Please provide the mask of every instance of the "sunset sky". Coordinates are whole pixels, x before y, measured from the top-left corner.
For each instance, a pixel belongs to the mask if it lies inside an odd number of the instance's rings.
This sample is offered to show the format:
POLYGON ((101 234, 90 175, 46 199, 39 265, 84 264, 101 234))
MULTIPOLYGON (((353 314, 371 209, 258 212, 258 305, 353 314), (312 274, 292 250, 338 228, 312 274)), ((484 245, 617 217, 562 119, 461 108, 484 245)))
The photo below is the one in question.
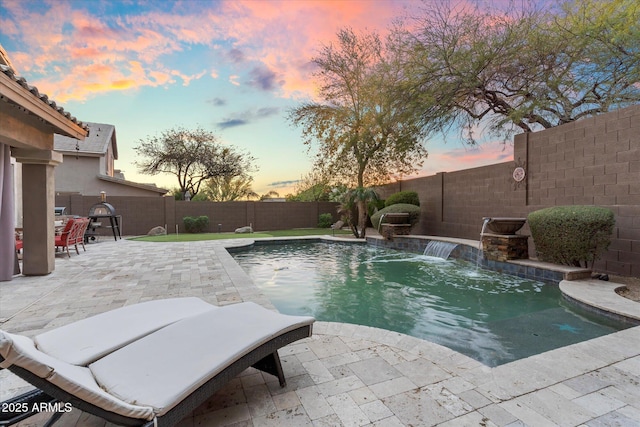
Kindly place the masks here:
MULTIPOLYGON (((116 128, 119 157, 114 167, 122 170, 128 180, 154 183, 168 189, 178 186, 173 176, 145 176, 137 172, 133 147, 141 140, 176 126, 191 128, 199 126, 216 133, 221 140, 253 155, 259 170, 254 175, 254 191, 260 194, 273 190, 283 196, 292 191, 292 184, 311 169, 312 158, 301 141, 301 132, 286 120, 288 110, 313 97, 315 92, 310 61, 322 45, 332 43, 339 28, 351 27, 355 30, 377 30, 383 34, 395 19, 418 14, 423 2, 416 0, 313 0, 253 1, 231 0, 133 1, 100 0, 70 1, 0 0, 0 41, 18 73, 81 121, 113 124, 116 128)), ((512 160, 512 148, 499 142, 486 141, 477 148, 465 148, 455 135, 445 142, 441 136, 425 142, 429 155, 420 174, 426 175, 512 160)), ((505 0, 469 0, 474 5, 495 4, 505 0)))

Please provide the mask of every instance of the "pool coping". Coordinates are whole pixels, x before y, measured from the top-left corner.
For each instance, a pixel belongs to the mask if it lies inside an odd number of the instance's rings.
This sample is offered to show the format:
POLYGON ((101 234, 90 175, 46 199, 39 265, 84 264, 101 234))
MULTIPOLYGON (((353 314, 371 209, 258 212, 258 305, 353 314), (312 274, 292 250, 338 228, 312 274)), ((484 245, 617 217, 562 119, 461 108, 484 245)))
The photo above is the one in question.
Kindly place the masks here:
POLYGON ((636 302, 620 295, 616 291, 625 287, 624 284, 609 282, 593 279, 572 281, 564 280, 559 283, 560 289, 564 297, 571 302, 588 310, 622 322, 628 323, 634 326, 640 325, 640 302, 636 302))

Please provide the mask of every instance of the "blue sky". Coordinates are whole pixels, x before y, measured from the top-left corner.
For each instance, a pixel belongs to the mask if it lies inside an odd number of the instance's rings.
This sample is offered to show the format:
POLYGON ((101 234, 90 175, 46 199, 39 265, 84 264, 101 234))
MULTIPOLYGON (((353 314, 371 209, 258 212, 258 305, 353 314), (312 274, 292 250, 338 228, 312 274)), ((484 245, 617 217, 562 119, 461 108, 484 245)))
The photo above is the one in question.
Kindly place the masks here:
MULTIPOLYGON (((0 0, 0 41, 19 74, 82 121, 108 123, 116 126, 119 155, 116 165, 130 181, 155 183, 164 188, 177 187, 176 178, 169 175, 143 176, 136 169, 134 147, 140 140, 177 126, 189 128, 199 126, 216 133, 221 140, 253 155, 259 169, 254 175, 254 191, 261 194, 274 190, 282 196, 293 191, 293 183, 311 170, 312 160, 301 140, 301 133, 286 120, 287 111, 315 95, 309 60, 321 46, 333 41, 338 30, 345 27, 384 31, 395 18, 418 13, 422 3, 416 0, 352 0, 212 1, 202 0, 160 1, 0 0)), ((425 141, 429 154, 420 176, 512 160, 511 145, 488 141, 473 149, 466 147, 454 137, 445 143, 442 137, 425 141)))

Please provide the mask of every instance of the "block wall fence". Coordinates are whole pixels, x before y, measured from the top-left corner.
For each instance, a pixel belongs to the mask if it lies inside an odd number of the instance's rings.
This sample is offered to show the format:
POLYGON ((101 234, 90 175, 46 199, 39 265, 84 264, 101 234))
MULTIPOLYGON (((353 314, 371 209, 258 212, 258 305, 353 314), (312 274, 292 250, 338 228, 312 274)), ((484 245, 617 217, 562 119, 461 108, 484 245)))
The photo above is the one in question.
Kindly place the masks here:
MULTIPOLYGON (((609 208, 615 213, 616 223, 611 246, 594 268, 598 271, 640 277, 640 105, 630 107, 535 133, 516 135, 514 142, 514 160, 504 163, 402 181, 378 188, 380 195, 384 198, 397 191, 408 190, 416 191, 420 197, 422 215, 412 234, 456 237, 478 240, 484 217, 525 217, 532 211, 557 205, 596 205, 609 208), (513 173, 516 166, 523 166, 527 175, 521 183, 514 182, 513 173)), ((107 197, 109 201, 123 218, 123 230, 125 235, 141 235, 158 225, 167 226, 169 233, 174 233, 176 224, 183 233, 182 217, 206 215, 210 218, 209 231, 216 232, 220 223, 223 233, 251 224, 255 230, 264 231, 293 228, 316 227, 320 213, 331 213, 336 222, 336 204, 327 202, 298 203, 294 202, 185 202, 166 197, 107 197)), ((70 195, 56 198, 56 206, 67 206, 67 212, 74 215, 87 215, 90 207, 99 201, 97 197, 70 195)), ((535 257, 535 247, 529 238, 529 255, 535 257)), ((519 233, 530 234, 526 225, 519 233)))
MULTIPOLYGON (((238 228, 250 225, 257 231, 265 231, 298 228, 308 228, 317 227, 320 214, 329 213, 333 214, 333 222, 338 221, 337 208, 338 204, 333 202, 211 202, 176 201, 171 197, 107 196, 107 202, 115 208, 117 215, 122 215, 122 235, 146 235, 151 228, 158 226, 166 226, 169 233, 175 233, 177 225, 179 234, 185 232, 183 218, 187 216, 195 217, 205 215, 209 217, 209 227, 207 232, 232 232, 238 228)), ((87 216, 91 206, 100 202, 100 198, 95 196, 70 195, 56 196, 56 206, 64 206, 68 215, 87 216)), ((112 232, 109 230, 100 230, 100 234, 107 236, 112 232)))
MULTIPOLYGON (((594 269, 601 272, 640 277, 640 104, 627 108, 534 133, 520 134, 515 137, 513 161, 488 166, 402 181, 378 188, 383 199, 398 191, 415 191, 419 194, 422 212, 419 223, 411 233, 418 234, 464 238, 478 240, 484 217, 525 217, 531 212, 543 208, 562 205, 595 205, 609 208, 614 212, 616 223, 610 248, 596 264, 594 269), (518 166, 524 167, 527 177, 518 184, 513 178, 513 171, 518 166)), ((535 257, 535 247, 529 238, 529 257, 535 257)), ((519 234, 531 234, 526 225, 519 234)))

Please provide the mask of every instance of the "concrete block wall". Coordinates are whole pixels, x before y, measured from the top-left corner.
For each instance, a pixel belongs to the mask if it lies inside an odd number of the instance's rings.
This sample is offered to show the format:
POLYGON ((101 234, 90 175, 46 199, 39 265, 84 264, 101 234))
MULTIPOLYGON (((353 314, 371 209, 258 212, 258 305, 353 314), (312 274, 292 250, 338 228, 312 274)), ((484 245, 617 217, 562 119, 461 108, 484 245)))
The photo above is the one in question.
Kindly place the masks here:
MULTIPOLYGON (((114 207, 117 215, 121 215, 121 232, 125 235, 130 235, 145 234, 152 228, 156 226, 164 226, 168 224, 166 212, 166 206, 167 202, 173 199, 162 197, 111 196, 105 201, 114 207)), ((64 196, 56 196, 56 206, 62 206, 66 207, 66 212, 71 215, 83 216, 87 216, 91 207, 102 200, 97 196, 67 195, 64 196)), ((99 231, 101 234, 108 235, 112 231, 104 229, 99 231)), ((106 220, 103 225, 108 225, 106 220)))
MULTIPOLYGON (((194 202, 176 201, 170 197, 108 196, 107 200, 115 209, 117 214, 122 216, 122 235, 144 235, 152 228, 158 226, 166 226, 169 233, 176 233, 176 224, 179 232, 184 232, 183 218, 187 216, 195 217, 205 215, 209 217, 209 225, 208 232, 231 232, 240 227, 251 225, 258 231, 267 231, 298 228, 313 228, 317 226, 320 213, 332 213, 333 222, 338 221, 337 203, 329 202, 194 202)), ((65 206, 69 215, 87 216, 92 205, 100 202, 100 198, 95 196, 62 195, 56 197, 56 206, 65 206)), ((109 235, 111 231, 103 228, 98 234, 109 235)))
MULTIPOLYGON (((421 221, 414 229, 419 234, 465 238, 479 240, 483 217, 526 217, 530 212, 547 207, 563 205, 595 205, 609 208, 615 213, 616 223, 611 246, 594 268, 599 271, 630 276, 640 276, 640 104, 535 133, 516 135, 514 142, 514 161, 484 167, 445 173, 394 183, 380 188, 381 197, 385 198, 398 191, 409 190, 418 192, 421 202, 421 221), (514 168, 523 164, 527 173, 525 180, 519 184, 514 181, 512 175, 514 168)), ((529 256, 535 256, 535 245, 530 238, 529 256)), ((530 234, 526 225, 520 233, 530 234)))
POLYGON ((581 120, 541 132, 517 136, 514 143, 527 145, 529 179, 528 186, 527 207, 529 212, 546 207, 562 205, 595 205, 609 208, 615 213, 616 223, 610 249, 594 267, 599 270, 624 275, 640 277, 640 104, 594 117, 581 120))
MULTIPOLYGON (((233 231, 238 228, 249 225, 247 218, 247 202, 222 202, 218 203, 208 202, 193 202, 175 201, 175 222, 178 226, 180 232, 185 232, 183 218, 188 216, 192 217, 205 216, 209 217, 209 225, 208 232, 218 232, 218 224, 221 224, 220 231, 225 232, 233 231)), ((168 232, 174 232, 175 224, 174 227, 168 232)))
POLYGON ((640 105, 627 108, 535 133, 516 136, 516 144, 528 143, 528 160, 529 183, 528 204, 546 206, 579 204, 607 206, 628 205, 640 205, 640 105))
POLYGON ((332 213, 335 222, 338 218, 337 214, 336 203, 316 202, 201 202, 185 202, 177 201, 175 211, 175 220, 182 231, 182 219, 186 216, 194 216, 207 215, 210 220, 209 232, 217 232, 220 223, 220 230, 224 232, 233 231, 238 228, 251 225, 254 230, 263 231, 279 230, 297 228, 312 228, 317 226, 319 215, 323 213, 332 213))
POLYGON ((519 217, 526 216, 526 209, 524 205, 525 187, 515 188, 512 177, 513 161, 494 165, 447 173, 439 173, 435 175, 404 181, 379 188, 382 199, 398 191, 417 191, 421 202, 421 222, 414 227, 414 232, 418 234, 457 237, 479 240, 484 217, 519 217))
POLYGON ((330 213, 335 223, 338 219, 337 208, 338 204, 334 202, 287 202, 283 203, 273 202, 254 202, 255 216, 254 228, 258 230, 279 230, 295 228, 312 228, 317 226, 320 214, 330 213))

